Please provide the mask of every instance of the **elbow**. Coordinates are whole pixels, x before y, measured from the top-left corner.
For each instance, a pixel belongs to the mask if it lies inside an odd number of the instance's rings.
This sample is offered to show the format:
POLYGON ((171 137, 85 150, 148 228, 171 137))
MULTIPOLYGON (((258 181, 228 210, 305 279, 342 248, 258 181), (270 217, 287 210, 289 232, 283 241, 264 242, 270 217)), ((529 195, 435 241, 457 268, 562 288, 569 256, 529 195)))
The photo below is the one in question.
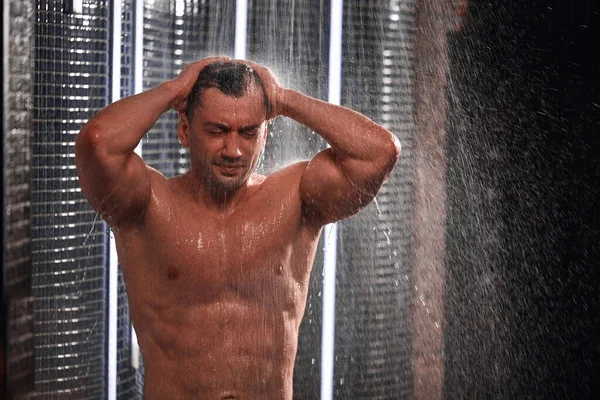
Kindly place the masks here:
POLYGON ((390 133, 390 140, 386 144, 386 150, 381 153, 386 155, 386 163, 388 171, 392 170, 398 161, 400 156, 401 150, 401 144, 397 137, 390 133))
POLYGON ((75 142, 75 154, 87 152, 99 149, 103 146, 103 138, 102 129, 97 125, 99 124, 89 121, 83 126, 78 135, 75 142))
POLYGON ((394 166, 398 160, 400 156, 401 150, 401 144, 399 140, 395 135, 391 134, 392 142, 392 147, 393 147, 392 151, 392 155, 394 166))
POLYGON ((92 156, 97 156, 102 153, 106 146, 103 133, 100 127, 94 122, 87 122, 82 128, 76 138, 74 148, 76 165, 78 169, 85 164, 84 160, 88 159, 92 156))

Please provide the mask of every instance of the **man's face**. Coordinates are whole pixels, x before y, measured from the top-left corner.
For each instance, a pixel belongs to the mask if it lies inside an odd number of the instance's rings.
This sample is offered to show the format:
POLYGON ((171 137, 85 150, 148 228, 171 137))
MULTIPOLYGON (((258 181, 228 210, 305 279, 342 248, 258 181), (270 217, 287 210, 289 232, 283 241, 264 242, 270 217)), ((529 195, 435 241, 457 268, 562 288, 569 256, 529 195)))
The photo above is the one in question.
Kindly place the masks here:
POLYGON ((202 95, 201 104, 193 112, 193 118, 180 126, 180 139, 183 145, 190 148, 190 155, 191 165, 209 191, 221 191, 230 192, 239 189, 247 180, 255 169, 266 140, 266 124, 265 120, 266 112, 261 89, 251 86, 243 96, 237 98, 226 95, 216 88, 207 88, 202 95))

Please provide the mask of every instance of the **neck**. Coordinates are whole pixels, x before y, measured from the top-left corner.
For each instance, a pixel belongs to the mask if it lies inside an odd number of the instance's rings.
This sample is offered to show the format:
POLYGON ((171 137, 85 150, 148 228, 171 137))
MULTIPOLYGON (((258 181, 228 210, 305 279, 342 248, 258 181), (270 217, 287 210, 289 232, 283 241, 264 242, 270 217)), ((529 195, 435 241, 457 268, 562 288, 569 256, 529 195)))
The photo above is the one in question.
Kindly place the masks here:
POLYGON ((195 202, 204 205, 207 209, 222 213, 228 213, 233 211, 242 200, 249 184, 246 180, 239 188, 229 191, 217 189, 211 189, 206 183, 204 179, 196 174, 191 169, 185 175, 185 180, 195 202))

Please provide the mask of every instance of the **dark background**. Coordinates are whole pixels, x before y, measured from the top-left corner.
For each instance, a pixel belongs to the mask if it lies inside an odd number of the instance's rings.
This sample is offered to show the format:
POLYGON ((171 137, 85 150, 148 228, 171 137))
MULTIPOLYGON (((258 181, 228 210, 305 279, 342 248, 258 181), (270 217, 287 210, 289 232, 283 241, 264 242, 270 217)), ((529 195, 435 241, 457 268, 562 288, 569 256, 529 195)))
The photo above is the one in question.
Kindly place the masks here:
POLYGON ((600 64, 597 59, 600 52, 599 6, 596 1, 471 1, 463 30, 450 36, 449 115, 447 138, 448 172, 448 205, 445 398, 546 399, 574 399, 595 398, 600 391, 600 333, 599 329, 600 277, 600 184, 600 64))

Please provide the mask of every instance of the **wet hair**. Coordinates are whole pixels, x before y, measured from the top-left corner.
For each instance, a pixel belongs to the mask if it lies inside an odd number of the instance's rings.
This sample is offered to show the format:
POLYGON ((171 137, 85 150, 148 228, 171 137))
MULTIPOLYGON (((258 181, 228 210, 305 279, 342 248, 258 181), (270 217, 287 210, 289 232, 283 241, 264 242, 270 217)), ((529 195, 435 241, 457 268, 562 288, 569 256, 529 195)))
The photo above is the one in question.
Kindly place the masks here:
POLYGON ((202 69, 188 97, 186 115, 191 120, 195 109, 202 106, 202 96, 207 88, 218 88, 224 95, 235 97, 240 97, 246 94, 252 86, 260 88, 263 94, 263 98, 266 114, 269 114, 269 106, 268 98, 261 79, 256 71, 248 65, 238 61, 230 61, 226 62, 216 62, 208 65, 202 69))

